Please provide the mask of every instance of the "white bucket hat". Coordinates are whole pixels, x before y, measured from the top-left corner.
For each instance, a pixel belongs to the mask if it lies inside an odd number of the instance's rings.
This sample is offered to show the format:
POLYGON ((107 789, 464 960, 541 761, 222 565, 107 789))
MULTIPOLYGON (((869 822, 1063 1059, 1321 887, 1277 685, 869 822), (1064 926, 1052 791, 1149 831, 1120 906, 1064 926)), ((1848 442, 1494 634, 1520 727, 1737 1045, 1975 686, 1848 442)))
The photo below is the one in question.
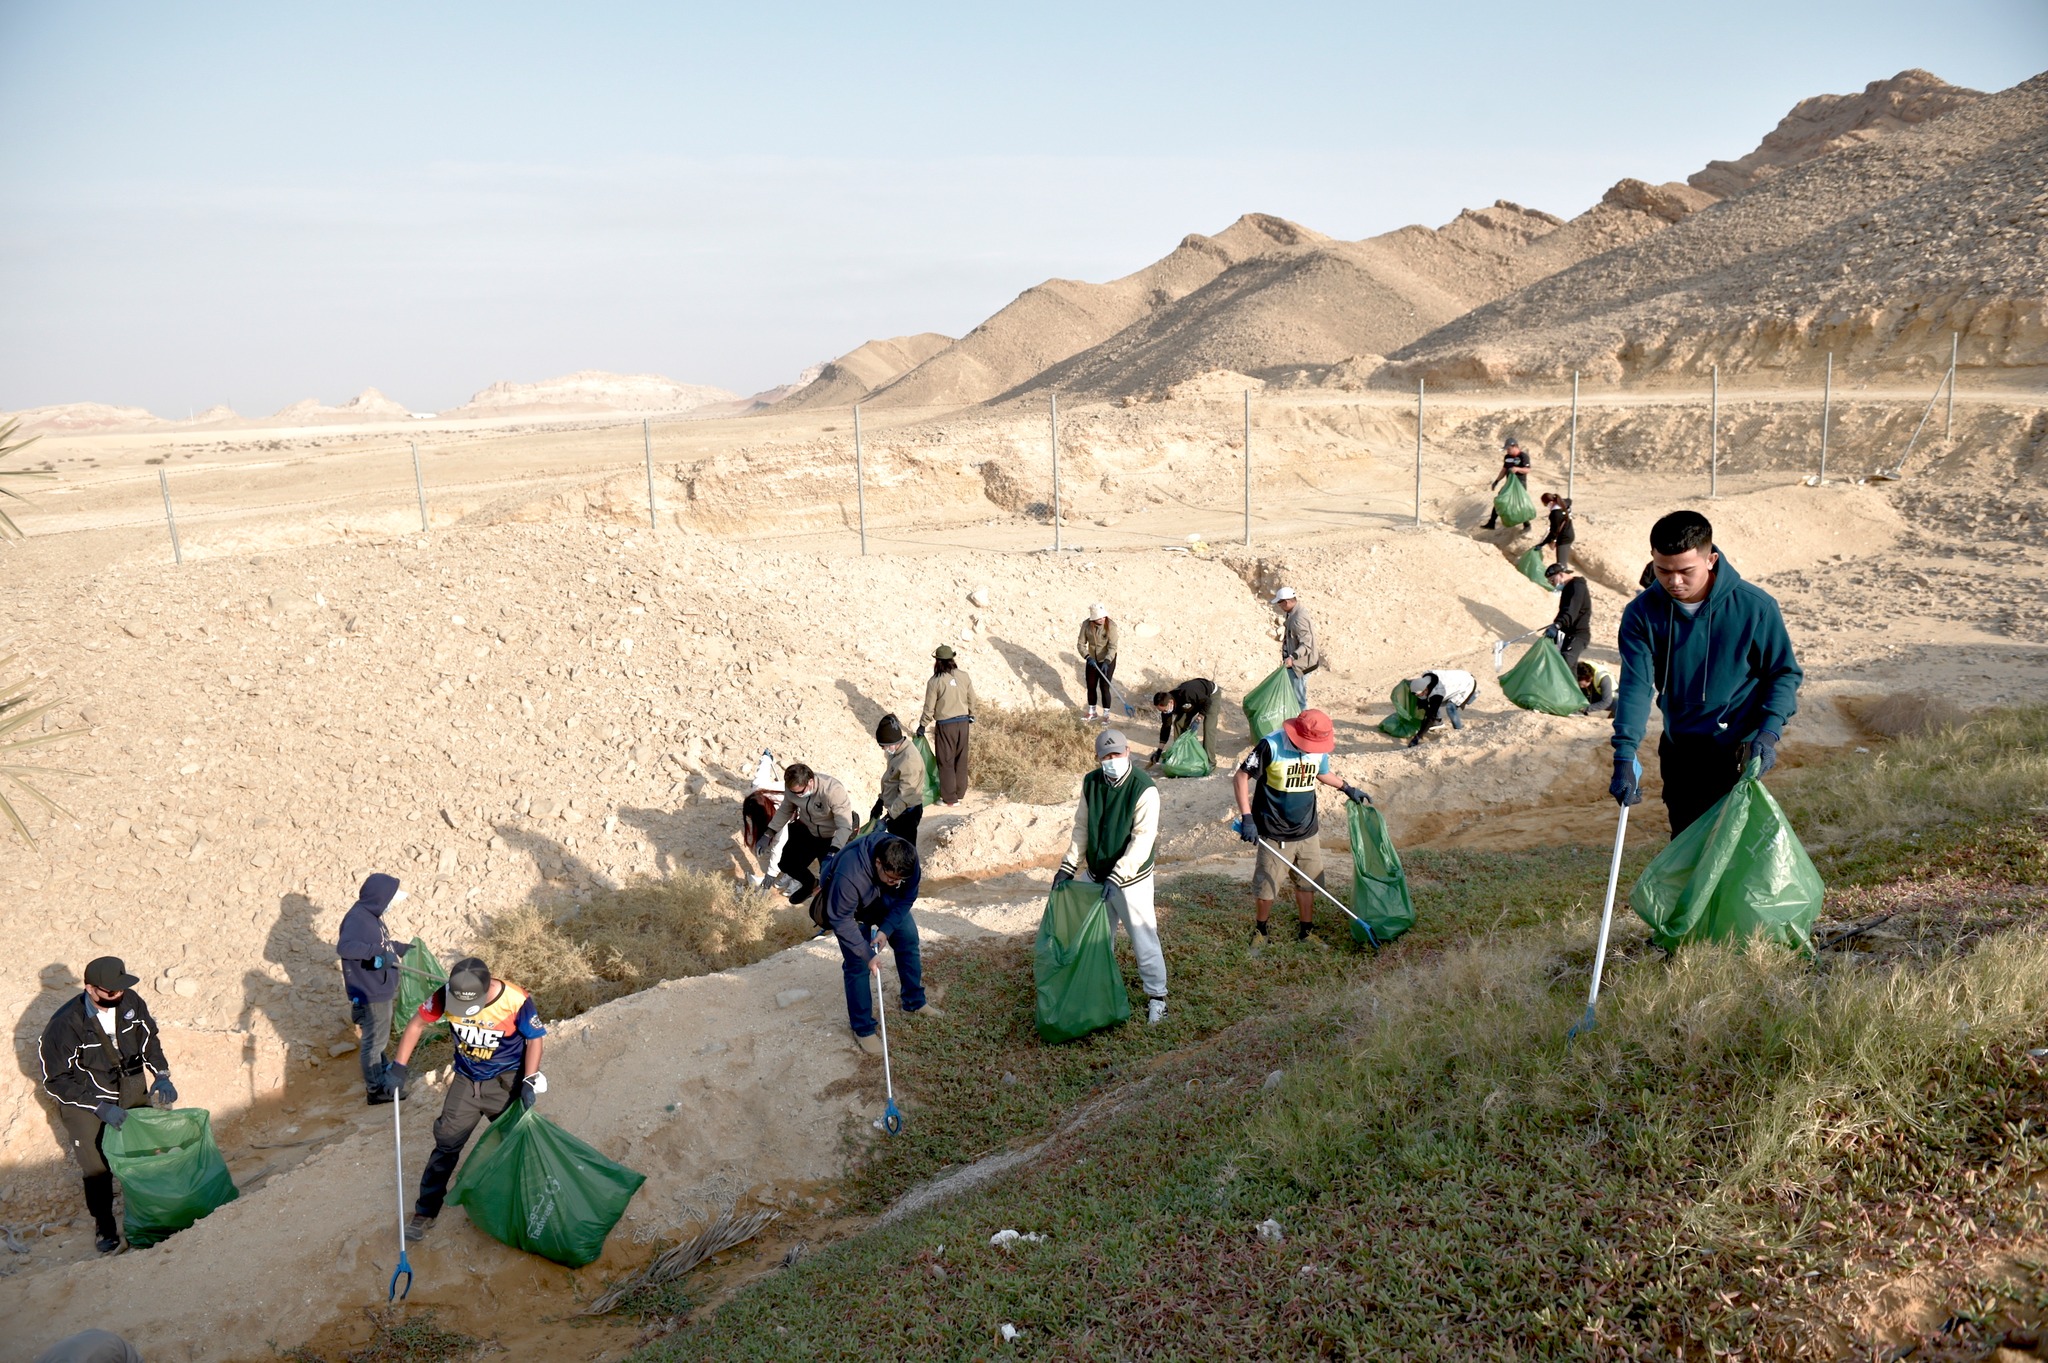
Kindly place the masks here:
POLYGON ((1106 604, 1098 602, 1091 604, 1089 617, 1091 620, 1107 618, 1109 613, 1106 604))

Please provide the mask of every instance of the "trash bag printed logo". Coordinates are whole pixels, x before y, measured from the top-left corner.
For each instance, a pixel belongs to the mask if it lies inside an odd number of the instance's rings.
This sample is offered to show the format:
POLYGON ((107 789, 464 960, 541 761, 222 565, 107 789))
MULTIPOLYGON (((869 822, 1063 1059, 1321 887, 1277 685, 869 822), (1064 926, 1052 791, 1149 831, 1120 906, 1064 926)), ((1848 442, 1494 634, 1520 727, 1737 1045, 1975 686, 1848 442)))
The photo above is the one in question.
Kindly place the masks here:
POLYGON ((556 1210, 562 1185, 558 1177, 550 1175, 538 1190, 527 1215, 526 1230, 528 1237, 538 1239, 546 1229, 556 1210))

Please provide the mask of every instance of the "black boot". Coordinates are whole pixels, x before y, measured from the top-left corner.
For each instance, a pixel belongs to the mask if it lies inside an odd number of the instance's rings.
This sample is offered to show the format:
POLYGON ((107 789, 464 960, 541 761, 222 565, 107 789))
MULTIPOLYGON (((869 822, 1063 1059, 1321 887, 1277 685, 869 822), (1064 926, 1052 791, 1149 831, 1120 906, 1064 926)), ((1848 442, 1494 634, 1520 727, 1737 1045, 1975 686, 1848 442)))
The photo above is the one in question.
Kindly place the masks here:
POLYGON ((114 1200, 114 1179, 110 1171, 83 1177, 84 1196, 88 1210, 94 1221, 96 1233, 95 1247, 101 1255, 119 1252, 123 1247, 113 1210, 114 1200))

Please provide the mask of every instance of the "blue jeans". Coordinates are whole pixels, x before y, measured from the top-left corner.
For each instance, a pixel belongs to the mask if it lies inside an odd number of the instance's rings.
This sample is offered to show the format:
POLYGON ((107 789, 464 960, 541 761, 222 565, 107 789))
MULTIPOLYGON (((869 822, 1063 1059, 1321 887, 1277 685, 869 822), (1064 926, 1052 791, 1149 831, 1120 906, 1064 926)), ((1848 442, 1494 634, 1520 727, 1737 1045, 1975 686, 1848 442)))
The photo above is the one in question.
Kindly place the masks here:
MULTIPOLYGON (((911 909, 908 905, 890 914, 877 928, 860 928, 865 943, 871 948, 876 931, 887 938, 895 954, 905 1012, 922 1008, 927 1000, 922 982, 919 937, 911 909)), ((859 954, 843 933, 838 938, 842 953, 842 967, 850 1025, 857 1036, 873 1035, 877 1030, 867 954, 859 954)))
POLYGON ((1305 674, 1297 669, 1289 668, 1288 673, 1297 703, 1303 709, 1307 709, 1307 696, 1305 674))

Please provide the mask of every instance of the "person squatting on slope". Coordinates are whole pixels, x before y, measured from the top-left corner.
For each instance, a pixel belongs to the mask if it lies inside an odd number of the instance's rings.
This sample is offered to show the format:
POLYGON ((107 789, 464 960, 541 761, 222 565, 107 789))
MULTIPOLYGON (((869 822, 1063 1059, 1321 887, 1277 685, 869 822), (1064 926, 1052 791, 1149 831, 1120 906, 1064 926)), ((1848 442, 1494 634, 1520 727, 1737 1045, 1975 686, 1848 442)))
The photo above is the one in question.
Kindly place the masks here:
POLYGON ((886 938, 895 955, 904 1013, 924 1019, 941 1015, 935 1001, 928 999, 922 976, 919 936, 912 912, 920 887, 921 869, 915 845, 885 829, 877 829, 847 845, 826 862, 820 894, 822 921, 840 945, 848 1018, 858 1047, 867 1054, 882 1054, 875 1009, 884 1005, 876 996, 871 976, 879 979, 879 938, 886 938))
POLYGON ((1572 501, 1555 493, 1546 492, 1538 499, 1548 510, 1549 533, 1534 547, 1539 551, 1546 547, 1555 546, 1555 565, 1569 568, 1572 547, 1575 542, 1575 525, 1572 518, 1572 501))
POLYGON ((83 990, 59 1007, 43 1030, 38 1049, 42 1086, 55 1101, 83 1181, 84 1200, 94 1222, 96 1251, 104 1255, 118 1252, 124 1247, 114 1215, 114 1178, 101 1152, 105 1129, 123 1125, 127 1110, 157 1102, 167 1108, 177 1101, 157 1024, 134 985, 139 982, 118 957, 96 957, 85 967, 83 990), (144 1084, 145 1067, 155 1075, 152 1083, 144 1084))
POLYGON ((1447 716, 1454 730, 1462 730, 1462 709, 1476 699, 1479 684, 1471 673, 1454 669, 1437 669, 1408 680, 1410 691, 1422 712, 1422 726, 1407 744, 1412 748, 1418 746, 1424 737, 1447 716))
MULTIPOLYGON (((1516 436, 1510 435, 1504 439, 1501 469, 1489 485, 1489 490, 1497 489, 1508 477, 1516 477, 1526 487, 1532 462, 1530 456, 1524 452, 1516 436)), ((1488 530, 1497 529, 1499 514, 1497 506, 1492 509, 1483 528, 1488 530)))
POLYGON ((1282 585, 1268 603, 1283 613, 1284 621, 1281 648, 1283 665, 1288 669, 1297 704, 1307 708, 1306 675, 1322 666, 1323 660, 1317 645, 1313 623, 1293 588, 1282 585))
POLYGON ((1545 636, 1558 645, 1566 661, 1575 665, 1591 641, 1591 607, 1590 590, 1585 580, 1562 561, 1545 569, 1545 576, 1559 593, 1558 609, 1552 624, 1544 630, 1545 636))
POLYGON ((1236 769, 1232 780, 1239 817, 1234 825, 1245 842, 1259 844, 1254 872, 1255 930, 1250 944, 1255 951, 1267 942, 1272 905, 1283 885, 1292 882, 1298 915, 1296 941, 1307 940, 1312 926, 1314 907, 1312 877, 1319 881, 1324 869, 1319 841, 1318 784, 1338 789, 1355 803, 1367 802, 1366 792, 1330 772, 1330 754, 1334 748, 1334 724, 1324 711, 1311 709, 1285 722, 1280 730, 1263 738, 1236 769), (1283 864, 1282 855, 1297 869, 1283 864))
POLYGON ((1193 678, 1168 691, 1154 692, 1152 704, 1160 716, 1158 746, 1146 765, 1153 768, 1159 764, 1168 745, 1200 720, 1203 747, 1212 767, 1215 763, 1214 739, 1221 699, 1220 689, 1209 679, 1193 678))
MULTIPOLYGON (((742 802, 742 844, 751 851, 768 831, 785 797, 781 772, 771 751, 764 750, 754 772, 751 790, 742 802)), ((759 888, 772 881, 786 893, 795 888, 795 882, 783 876, 775 869, 787 842, 788 832, 786 825, 770 840, 766 854, 756 854, 758 873, 749 873, 746 878, 749 885, 759 888)))
POLYGON ((407 1243, 423 1240, 437 1218, 466 1143, 480 1121, 499 1117, 515 1098, 530 1110, 548 1087, 540 1066, 546 1031, 527 992, 493 976, 483 960, 471 956, 455 962, 444 985, 434 991, 405 1026, 389 1069, 389 1086, 400 1089, 409 1077, 408 1066, 425 1028, 446 1019, 454 1040, 454 1073, 433 1131, 435 1145, 422 1174, 415 1210, 403 1233, 407 1243))
POLYGON ((836 778, 815 772, 806 763, 791 763, 784 772, 784 799, 754 849, 758 857, 765 852, 772 841, 787 828, 787 839, 777 867, 791 884, 785 886, 792 904, 804 904, 816 890, 818 881, 814 868, 823 857, 847 844, 855 829, 850 793, 836 778))
POLYGON ((1122 922, 1129 936, 1148 1001, 1147 1024, 1160 1023, 1167 1008, 1167 972, 1157 928, 1154 865, 1160 813, 1160 793, 1149 775, 1132 767, 1127 739, 1118 729, 1107 729, 1096 737, 1097 768, 1084 777, 1069 848, 1054 876, 1054 887, 1079 877, 1100 886, 1113 923, 1122 922))
POLYGON ((924 809, 925 769, 922 755, 904 733, 895 714, 886 714, 878 724, 874 737, 887 758, 879 793, 869 818, 883 820, 889 832, 915 845, 924 809))
POLYGON ((937 764, 942 803, 956 806, 964 796, 970 780, 970 736, 978 701, 969 675, 958 670, 955 652, 950 646, 941 645, 934 650, 933 675, 928 682, 916 734, 923 737, 928 726, 937 726, 932 741, 937 764))
POLYGON ((392 1102, 392 1091, 386 1079, 395 1002, 400 987, 401 961, 411 944, 392 941, 384 916, 390 907, 408 897, 396 877, 377 872, 365 878, 356 901, 341 920, 336 947, 352 1021, 359 1031, 359 1064, 368 1105, 392 1102))
POLYGON ((1579 660, 1575 666, 1575 679, 1588 704, 1587 715, 1612 711, 1615 699, 1615 685, 1613 675, 1604 665, 1588 660, 1579 660))
POLYGON ((1673 838, 1731 790, 1753 755, 1768 773, 1784 726, 1797 709, 1797 691, 1803 677, 1777 603, 1767 592, 1743 580, 1713 542, 1711 522, 1694 510, 1669 512, 1652 526, 1649 540, 1658 583, 1637 595, 1623 611, 1618 640, 1621 664, 1613 722, 1614 773, 1609 790, 1621 805, 1641 802, 1639 746, 1645 734, 1653 692, 1664 721, 1657 753, 1673 838))
POLYGON ((1118 657, 1119 628, 1109 617, 1107 605, 1098 602, 1091 605, 1089 616, 1081 625, 1076 642, 1076 650, 1081 659, 1088 703, 1086 718, 1091 721, 1110 722, 1114 692, 1112 684, 1118 657))

